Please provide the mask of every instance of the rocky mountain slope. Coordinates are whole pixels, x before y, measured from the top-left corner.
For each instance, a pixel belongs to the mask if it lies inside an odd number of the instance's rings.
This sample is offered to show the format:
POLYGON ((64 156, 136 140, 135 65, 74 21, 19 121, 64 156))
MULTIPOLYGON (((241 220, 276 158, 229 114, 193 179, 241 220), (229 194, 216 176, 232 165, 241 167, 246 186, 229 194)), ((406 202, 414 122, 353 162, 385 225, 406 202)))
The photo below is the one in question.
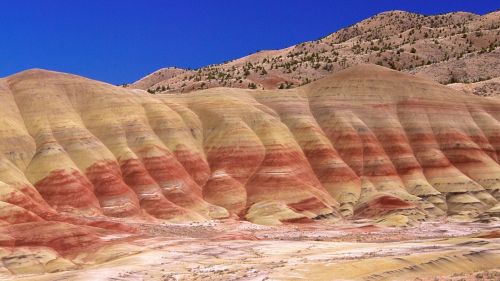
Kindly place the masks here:
POLYGON ((103 260, 100 249, 107 253, 130 252, 109 242, 109 238, 124 232, 134 233, 131 222, 191 222, 230 217, 266 225, 346 218, 391 219, 415 221, 444 217, 455 220, 486 219, 499 214, 500 184, 500 100, 461 94, 435 82, 375 65, 359 65, 298 88, 281 91, 215 88, 182 95, 151 95, 144 91, 122 88, 72 75, 40 70, 28 70, 0 80, 0 104, 3 114, 0 121, 0 254, 8 271, 22 271, 34 263, 47 271, 73 268, 75 260, 84 262, 87 255, 103 260))
POLYGON ((472 83, 459 83, 449 84, 449 86, 462 92, 469 94, 473 94, 481 96, 492 97, 496 97, 494 96, 500 95, 500 76, 489 80, 472 83))
POLYGON ((500 12, 494 12, 481 16, 469 13, 459 12, 440 15, 427 16, 400 11, 383 12, 318 40, 301 43, 281 50, 261 51, 242 58, 221 64, 211 65, 195 70, 157 71, 128 86, 155 92, 182 92, 215 87, 255 88, 260 89, 284 89, 297 87, 360 63, 372 63, 407 72, 431 79, 443 84, 456 83, 472 83, 499 77, 500 53, 500 12))

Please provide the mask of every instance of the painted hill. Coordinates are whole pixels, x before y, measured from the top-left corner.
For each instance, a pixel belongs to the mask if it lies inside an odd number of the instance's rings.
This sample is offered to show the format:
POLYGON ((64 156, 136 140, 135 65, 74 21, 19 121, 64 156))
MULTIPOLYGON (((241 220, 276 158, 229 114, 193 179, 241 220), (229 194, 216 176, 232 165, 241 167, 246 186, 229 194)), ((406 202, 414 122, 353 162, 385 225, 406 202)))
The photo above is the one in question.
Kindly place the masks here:
POLYGON ((0 253, 4 256, 20 255, 16 247, 27 247, 29 263, 14 259, 5 265, 11 272, 20 271, 35 260, 51 270, 74 268, 73 259, 82 259, 82 251, 95 258, 100 247, 113 247, 106 238, 117 232, 133 232, 128 223, 144 221, 192 222, 231 217, 262 224, 276 224, 338 218, 359 218, 380 219, 396 217, 415 221, 447 216, 452 219, 467 220, 497 213, 500 194, 500 100, 460 94, 450 88, 428 80, 375 65, 358 65, 298 88, 287 90, 251 90, 231 88, 215 88, 182 95, 152 95, 140 90, 122 88, 72 75, 40 70, 25 71, 0 80, 0 104, 3 115, 0 119, 0 245, 9 249, 0 253))
POLYGON ((189 70, 182 69, 180 68, 170 67, 168 68, 164 68, 156 71, 146 76, 130 85, 131 88, 145 89, 145 90, 165 80, 173 79, 176 76, 190 72, 189 70))
POLYGON ((335 32, 318 40, 306 42, 278 50, 262 51, 226 63, 206 66, 196 70, 176 71, 174 75, 162 75, 164 69, 153 73, 129 86, 154 92, 170 91, 175 93, 215 87, 225 87, 271 89, 280 89, 293 88, 327 76, 346 68, 362 63, 377 64, 425 77, 443 84, 456 83, 471 83, 500 77, 498 66, 500 62, 500 12, 494 12, 481 16, 469 13, 459 12, 440 15, 427 16, 400 11, 391 11, 382 13, 335 32), (161 78, 152 80, 151 77, 161 78))

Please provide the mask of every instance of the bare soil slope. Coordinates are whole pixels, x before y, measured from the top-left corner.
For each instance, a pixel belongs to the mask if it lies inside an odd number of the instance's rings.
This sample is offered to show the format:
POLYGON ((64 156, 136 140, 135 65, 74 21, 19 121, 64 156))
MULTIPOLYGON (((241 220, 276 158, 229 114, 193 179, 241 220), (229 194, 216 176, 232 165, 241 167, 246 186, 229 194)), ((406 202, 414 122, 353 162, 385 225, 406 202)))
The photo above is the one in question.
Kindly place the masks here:
MULTIPOLYGON (((28 70, 0 80, 0 239, 1 275, 50 272, 75 269, 144 251, 144 245, 162 246, 144 238, 145 232, 160 233, 175 228, 164 223, 204 223, 211 220, 247 221, 263 225, 284 226, 295 223, 304 226, 320 224, 326 227, 345 220, 366 220, 385 227, 411 227, 423 221, 494 221, 500 215, 500 100, 461 94, 451 88, 426 79, 374 65, 358 65, 298 88, 280 91, 227 88, 214 88, 181 95, 153 95, 141 90, 131 90, 72 75, 41 70, 28 70)), ((446 246, 444 255, 454 262, 468 264, 460 269, 446 267, 446 273, 491 270, 498 260, 498 245, 480 240, 477 246, 446 246)), ((223 231, 218 239, 255 239, 252 233, 223 231)), ((344 274, 321 263, 308 269, 320 279, 323 273, 344 274)), ((426 254, 410 259, 410 263, 418 266, 433 263, 438 255, 426 254)), ((385 269, 406 271, 404 263, 395 257, 385 269)), ((193 227, 188 231, 196 238, 210 229, 193 227)), ((357 276, 343 275, 347 278, 369 278, 368 268, 357 276)), ((273 276, 279 280, 287 271, 275 271, 273 276)), ((247 252, 253 250, 255 244, 248 244, 247 252)), ((327 245, 328 250, 337 249, 337 245, 327 245)), ((387 264, 383 258, 374 264, 387 264)), ((347 267, 359 267, 355 262, 347 267)))

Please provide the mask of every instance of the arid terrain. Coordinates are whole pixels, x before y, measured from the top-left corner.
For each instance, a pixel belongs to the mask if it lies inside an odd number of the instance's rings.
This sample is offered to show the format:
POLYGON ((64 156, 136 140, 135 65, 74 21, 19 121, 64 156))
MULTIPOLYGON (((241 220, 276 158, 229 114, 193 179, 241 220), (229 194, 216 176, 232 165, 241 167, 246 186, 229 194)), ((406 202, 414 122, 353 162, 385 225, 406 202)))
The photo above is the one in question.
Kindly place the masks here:
POLYGON ((198 70, 162 69, 125 88, 69 74, 39 69, 26 70, 0 79, 0 280, 456 280, 500 280, 500 186, 499 11, 481 16, 461 12, 437 16, 422 16, 399 11, 383 13, 315 41, 276 51, 263 51, 244 58, 198 70))
POLYGON ((249 223, 226 220, 225 221, 171 225, 167 224, 142 225, 138 227, 153 237, 123 238, 113 246, 94 254, 99 260, 86 261, 82 259, 78 265, 72 266, 71 270, 40 275, 26 274, 18 275, 11 280, 204 280, 491 280, 498 280, 500 276, 498 265, 500 261, 500 223, 458 223, 439 221, 422 223, 417 226, 408 228, 389 228, 382 226, 375 226, 366 222, 336 223, 316 223, 288 225, 278 227, 253 225, 249 223))
MULTIPOLYGON (((407 72, 444 84, 461 83, 470 84, 478 82, 485 84, 494 83, 498 89, 498 81, 492 80, 499 77, 500 51, 500 12, 496 11, 482 16, 463 12, 427 16, 400 11, 392 11, 379 14, 317 40, 302 43, 279 50, 263 50, 251 55, 220 64, 212 65, 193 70, 189 70, 170 67, 158 70, 126 87, 143 89, 155 93, 166 91, 173 92, 184 92, 215 87, 227 87, 269 89, 287 89, 306 84, 359 63, 372 63, 407 72)), ((498 91, 486 91, 480 88, 465 86, 470 92, 480 95, 498 94, 498 91)))
POLYGON ((8 279, 57 280, 127 280, 147 279, 170 280, 327 280, 357 279, 376 280, 430 278, 495 280, 498 276, 499 247, 498 228, 500 185, 500 100, 464 94, 438 83, 376 65, 358 65, 298 88, 281 91, 216 88, 179 95, 152 95, 144 91, 126 89, 72 75, 42 70, 29 70, 0 80, 3 116, 0 123, 1 179, 0 238, 1 276, 8 279))

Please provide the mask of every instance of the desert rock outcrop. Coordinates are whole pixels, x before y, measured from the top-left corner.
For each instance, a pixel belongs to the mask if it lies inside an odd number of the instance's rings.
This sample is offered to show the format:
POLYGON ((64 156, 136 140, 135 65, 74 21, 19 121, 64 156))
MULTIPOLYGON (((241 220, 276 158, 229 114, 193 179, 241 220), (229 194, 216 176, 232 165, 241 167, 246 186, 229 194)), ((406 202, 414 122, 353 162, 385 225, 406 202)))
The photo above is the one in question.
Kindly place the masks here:
MULTIPOLYGON (((0 246, 41 246, 36 264, 50 268, 45 259, 54 258, 57 269, 74 267, 74 263, 64 258, 85 249, 108 245, 105 237, 117 231, 134 233, 132 229, 113 220, 187 222, 234 217, 264 224, 277 224, 326 218, 397 218, 399 223, 443 216, 457 219, 482 218, 495 215, 500 197, 500 100, 460 94, 450 88, 425 79, 373 65, 358 65, 302 87, 283 91, 216 88, 180 95, 152 95, 140 90, 131 90, 71 75, 41 70, 28 70, 0 80, 0 98, 2 109, 0 127, 0 246)), ((12 259, 12 271, 22 270, 12 259)))
POLYGON ((3 204, 4 222, 11 223, 42 220, 46 212, 185 221, 227 217, 232 214, 244 217, 246 212, 264 201, 276 200, 309 218, 327 214, 350 216, 376 216, 388 212, 418 213, 422 216, 452 214, 472 211, 480 213, 497 205, 500 186, 500 167, 498 163, 500 144, 499 101, 455 94, 453 90, 420 78, 372 65, 359 65, 301 88, 284 91, 258 91, 216 88, 185 95, 152 95, 136 90, 129 90, 70 75, 38 70, 25 71, 2 80, 3 119, 1 129, 3 204))

